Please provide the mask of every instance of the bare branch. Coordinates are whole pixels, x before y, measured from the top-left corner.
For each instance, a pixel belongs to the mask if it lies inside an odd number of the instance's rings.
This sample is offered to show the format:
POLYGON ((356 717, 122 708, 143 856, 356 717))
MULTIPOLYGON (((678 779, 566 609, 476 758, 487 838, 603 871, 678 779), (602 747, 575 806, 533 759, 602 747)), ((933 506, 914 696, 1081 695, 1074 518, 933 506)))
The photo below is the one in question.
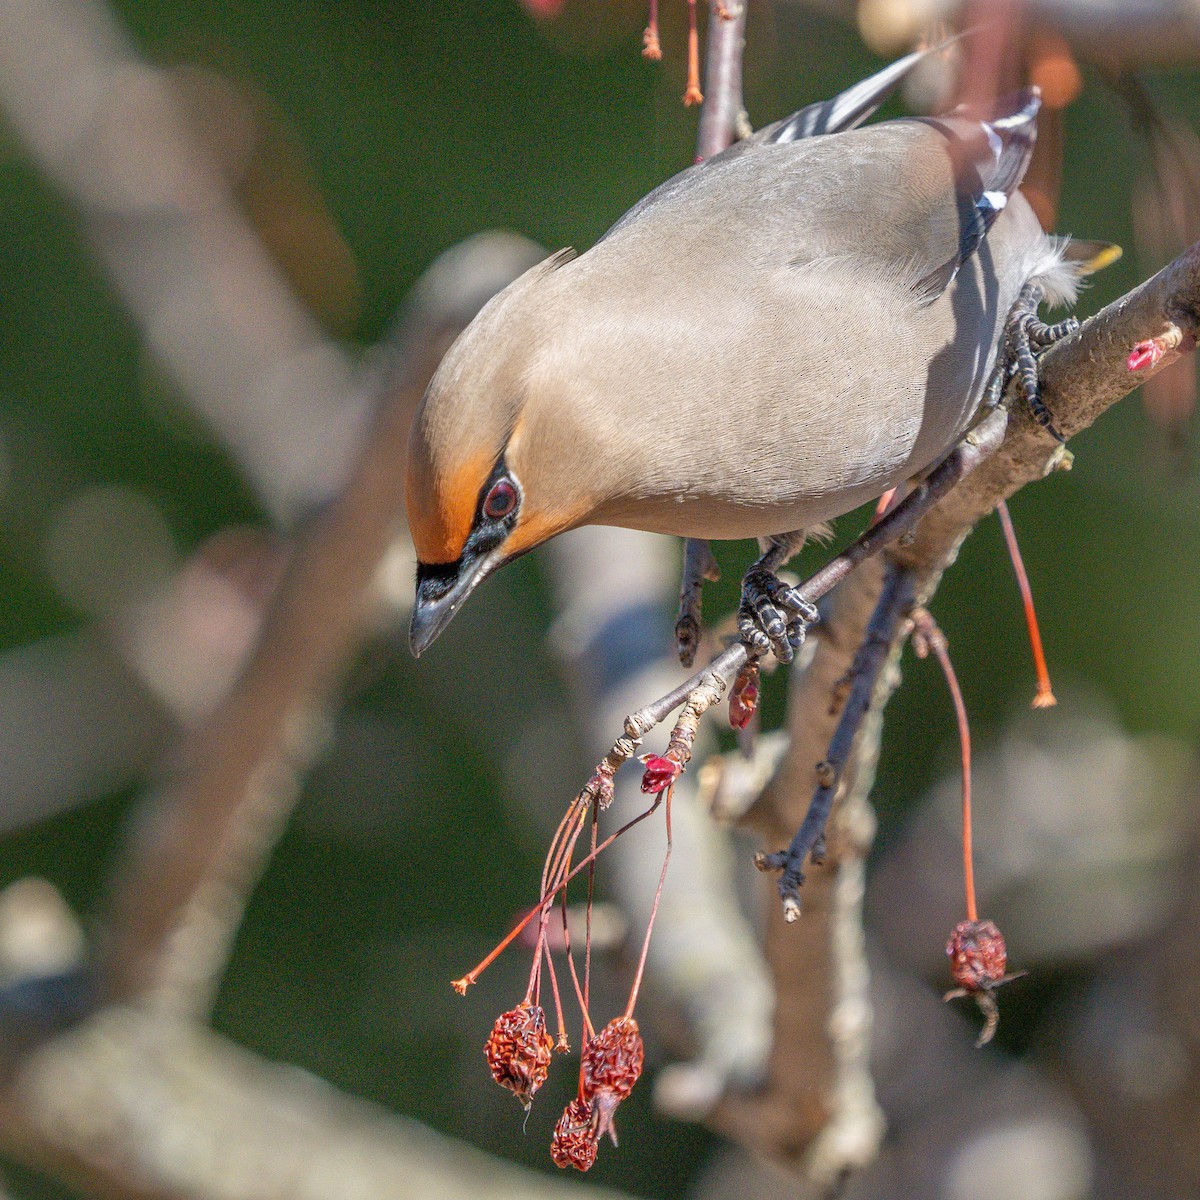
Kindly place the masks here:
MULTIPOLYGON (((1194 348, 1200 323, 1200 242, 1147 281, 1082 324, 1081 329, 1049 349, 1041 360, 1042 397, 1063 434, 1070 438, 1092 424, 1112 405, 1194 348), (1141 371, 1130 370, 1127 362, 1135 346, 1154 339, 1162 339, 1162 355, 1157 363, 1141 371)), ((897 551, 897 558, 923 575, 926 599, 960 543, 976 522, 1025 484, 1043 477, 1058 464, 1066 465, 1061 448, 1021 407, 1015 411, 1003 447, 988 463, 932 511, 917 530, 912 544, 897 551)))
POLYGON ((720 152, 749 131, 742 96, 742 68, 748 0, 713 0, 710 13, 705 73, 705 100, 701 114, 697 148, 697 159, 707 159, 720 152))
POLYGON ((166 74, 143 62, 105 5, 94 0, 65 4, 31 0, 0 9, 0 104, 38 166, 78 205, 87 236, 153 351, 237 458, 277 518, 288 521, 337 492, 368 426, 373 387, 303 306, 245 218, 212 161, 193 140, 166 74))
POLYGON ((111 994, 125 999, 154 988, 158 1001, 175 1014, 203 1014, 218 982, 246 897, 296 797, 301 774, 321 747, 319 725, 348 663, 388 598, 373 588, 380 566, 402 529, 404 461, 410 418, 444 347, 494 290, 529 264, 531 245, 500 238, 501 246, 481 237, 448 253, 421 281, 398 336, 389 394, 345 491, 310 528, 294 554, 246 669, 208 722, 191 735, 182 751, 176 779, 161 790, 118 885, 108 962, 111 994))

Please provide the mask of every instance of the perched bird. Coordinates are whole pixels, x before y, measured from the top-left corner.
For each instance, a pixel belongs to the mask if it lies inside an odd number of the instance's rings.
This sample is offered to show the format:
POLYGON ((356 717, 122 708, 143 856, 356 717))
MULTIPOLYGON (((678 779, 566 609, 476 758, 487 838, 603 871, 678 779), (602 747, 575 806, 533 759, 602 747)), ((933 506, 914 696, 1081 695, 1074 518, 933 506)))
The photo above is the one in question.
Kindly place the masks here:
POLYGON ((760 538, 767 550, 745 576, 740 619, 743 638, 787 661, 815 612, 774 573, 803 540, 803 531, 850 510, 933 465, 977 415, 1013 305, 1073 299, 1078 268, 1066 259, 1063 242, 1045 235, 1017 188, 1032 153, 1039 96, 1031 88, 987 119, 959 110, 943 118, 899 119, 856 129, 922 56, 917 52, 827 102, 812 105, 666 182, 631 209, 583 256, 566 249, 536 266, 488 304, 452 347, 430 384, 411 431, 406 488, 408 516, 418 557, 417 594, 409 641, 419 656, 478 585, 497 568, 563 531, 586 524, 606 524, 706 539, 760 538))

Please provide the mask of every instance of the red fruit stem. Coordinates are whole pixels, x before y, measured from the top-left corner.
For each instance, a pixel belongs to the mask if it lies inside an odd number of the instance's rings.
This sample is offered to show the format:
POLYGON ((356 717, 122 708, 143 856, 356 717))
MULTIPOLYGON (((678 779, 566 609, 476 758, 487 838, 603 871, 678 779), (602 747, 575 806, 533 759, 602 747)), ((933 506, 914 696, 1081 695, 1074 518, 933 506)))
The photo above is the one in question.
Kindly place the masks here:
POLYGON ((588 884, 585 931, 585 959, 584 963, 583 1010, 587 1015, 590 1002, 590 971, 592 940, 592 924, 595 884, 595 856, 598 837, 599 803, 597 799, 592 805, 590 856, 592 860, 588 868, 588 884))
POLYGON ((558 828, 548 853, 542 876, 542 898, 536 911, 540 912, 538 934, 530 976, 529 991, 531 995, 540 982, 540 974, 543 952, 549 959, 549 952, 546 946, 548 921, 553 902, 552 897, 558 889, 548 890, 547 880, 554 883, 568 870, 573 849, 583 828, 580 796, 572 801, 558 828), (569 838, 563 837, 569 822, 575 822, 575 827, 569 838))
POLYGON ((538 937, 535 943, 535 947, 527 989, 523 1002, 526 1005, 540 1005, 540 970, 542 957, 545 950, 545 925, 543 922, 539 927, 538 937))
POLYGON ((1006 502, 1001 500, 996 509, 998 515, 1022 599, 1037 681, 1037 691, 1031 705, 1036 708, 1053 707, 1057 702, 1052 690, 1031 588, 1006 502))
MULTIPOLYGON (((564 887, 560 893, 560 900, 564 945, 569 971, 578 1004, 583 1016, 585 1042, 592 1029, 589 1012, 585 985, 581 985, 574 960, 569 924, 567 897, 567 891, 564 887)), ((590 923, 590 900, 589 902, 589 925, 590 923)), ((548 962, 551 957, 547 951, 548 962)))
POLYGON ((652 815, 662 803, 662 794, 658 794, 649 808, 627 822, 602 842, 550 890, 544 892, 538 902, 480 962, 475 968, 460 979, 453 982, 454 989, 462 994, 477 981, 479 977, 542 911, 547 901, 552 900, 559 890, 568 884, 618 838, 634 826, 652 815))
POLYGON ((576 815, 580 804, 581 796, 576 796, 568 807, 556 830, 548 848, 543 868, 541 880, 541 892, 545 893, 550 879, 552 859, 555 855, 560 845, 560 840, 564 835, 565 831, 576 815))
POLYGON ((950 691, 955 710, 960 740, 962 771, 962 840, 966 909, 969 922, 978 921, 973 864, 973 842, 971 788, 971 746, 969 726, 964 701, 950 657, 945 637, 929 617, 933 630, 928 642, 938 659, 950 691))
POLYGON ((569 1049, 569 1039, 566 1031, 564 1013, 553 960, 548 948, 543 944, 540 953, 544 953, 546 966, 550 980, 558 1030, 558 1044, 564 1051, 569 1049))
POLYGON ((665 795, 665 821, 667 840, 667 846, 663 864, 644 938, 638 964, 624 1016, 627 1020, 632 1017, 642 981, 653 929, 659 906, 672 849, 671 802, 673 791, 673 783, 661 795, 665 795))

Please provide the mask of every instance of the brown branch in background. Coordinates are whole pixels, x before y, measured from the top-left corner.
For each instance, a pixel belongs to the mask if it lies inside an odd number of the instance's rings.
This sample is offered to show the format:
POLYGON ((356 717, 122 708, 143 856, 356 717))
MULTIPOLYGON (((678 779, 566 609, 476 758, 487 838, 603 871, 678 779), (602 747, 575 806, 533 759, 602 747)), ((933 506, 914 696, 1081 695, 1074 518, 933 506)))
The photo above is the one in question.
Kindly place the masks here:
POLYGON ((366 432, 375 381, 360 376, 345 351, 326 336, 253 230, 212 158, 193 136, 167 74, 144 64, 109 10, 97 0, 67 4, 32 0, 0 7, 0 42, 21 52, 6 54, 0 76, 0 105, 39 168, 77 205, 87 239, 143 333, 148 348, 235 457, 275 518, 285 525, 337 493, 366 432), (84 78, 96 80, 96 88, 79 86, 84 78))
POLYGON ((104 1010, 30 1055, 14 1085, 0 1096, 0 1125, 5 1152, 57 1175, 93 1195, 118 1200, 190 1200, 215 1196, 254 1200, 304 1196, 320 1200, 413 1200, 554 1200, 571 1196, 586 1200, 615 1200, 620 1194, 561 1182, 514 1166, 339 1091, 306 1072, 262 1058, 190 1022, 165 1021, 136 1009, 117 1006, 104 1010))
POLYGON ((154 797, 152 814, 142 823, 117 886, 103 979, 111 997, 149 999, 176 1015, 203 1017, 218 982, 246 896, 297 794, 301 774, 321 747, 317 718, 333 696, 346 666, 372 623, 371 583, 403 520, 403 469, 409 421, 437 359, 430 346, 397 376, 355 470, 341 495, 317 521, 296 550, 248 667, 218 711, 182 747, 174 776, 154 797))
MULTIPOLYGON (((1093 5, 1060 0, 1023 0, 1022 6, 1030 23, 1052 29, 1063 37, 1075 55, 1095 66, 1136 69, 1152 66, 1194 67, 1200 53, 1200 19, 1192 8, 1169 2, 1155 2, 1130 5, 1113 4, 1101 9, 1093 5)), ((856 26, 866 42, 877 55, 892 56, 908 51, 927 29, 932 6, 916 0, 786 0, 791 4, 815 9, 856 26)), ((959 0, 937 6, 937 17, 963 30, 995 19, 997 6, 977 0, 959 0)))

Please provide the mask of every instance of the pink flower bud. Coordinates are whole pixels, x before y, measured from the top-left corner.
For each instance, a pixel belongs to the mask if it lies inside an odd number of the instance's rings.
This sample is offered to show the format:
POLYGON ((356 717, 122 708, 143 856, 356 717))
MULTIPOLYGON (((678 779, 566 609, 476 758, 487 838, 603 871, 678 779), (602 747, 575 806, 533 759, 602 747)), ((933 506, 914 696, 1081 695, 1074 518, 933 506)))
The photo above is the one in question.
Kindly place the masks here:
POLYGON ((640 789, 644 792, 654 794, 662 792, 671 786, 682 770, 681 764, 671 758, 655 755, 645 755, 640 760, 646 766, 640 789))
POLYGON ((729 697, 729 722, 734 729, 744 729, 749 723, 757 708, 759 699, 759 667, 757 661, 752 661, 743 666, 735 678, 729 697))
POLYGON ((1156 339, 1149 339, 1138 343, 1132 350, 1127 359, 1127 367, 1129 371, 1134 372, 1151 368, 1159 362, 1165 352, 1163 345, 1156 339))

